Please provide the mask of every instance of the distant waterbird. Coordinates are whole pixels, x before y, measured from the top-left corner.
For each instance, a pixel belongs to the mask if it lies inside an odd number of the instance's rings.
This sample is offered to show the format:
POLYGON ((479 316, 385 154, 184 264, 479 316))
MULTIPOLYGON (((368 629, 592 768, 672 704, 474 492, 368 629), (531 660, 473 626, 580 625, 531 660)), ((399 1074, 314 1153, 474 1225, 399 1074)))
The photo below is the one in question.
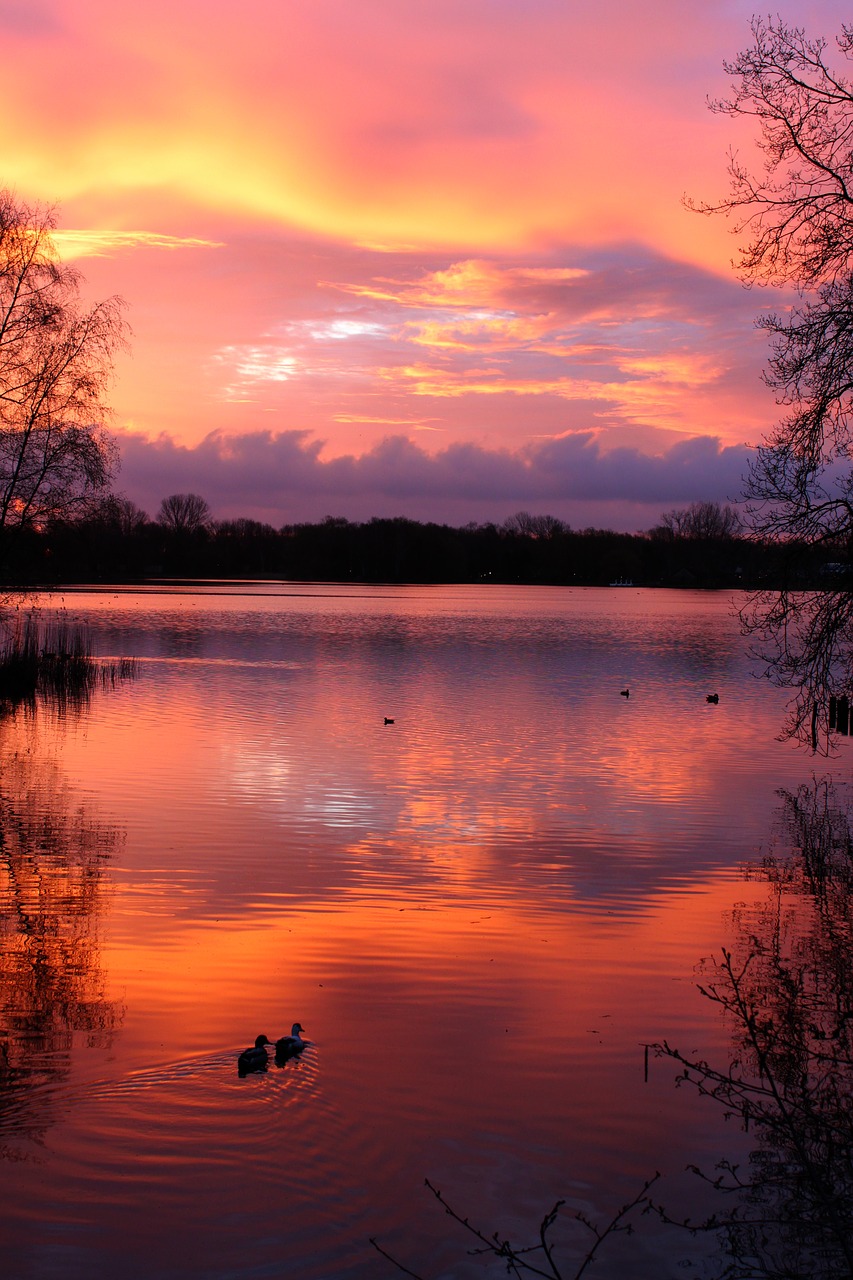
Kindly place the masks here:
POLYGON ((384 717, 384 725, 393 725, 395 722, 393 718, 384 717))
POLYGON ((712 704, 718 704, 719 700, 719 695, 716 693, 706 695, 706 702, 712 704))
POLYGON ((268 1059, 265 1047, 271 1043, 263 1033, 256 1037, 255 1045, 242 1051, 237 1059, 238 1071, 241 1075, 266 1068, 268 1059))
POLYGON ((630 698, 630 691, 628 687, 620 691, 620 695, 626 698, 630 698))

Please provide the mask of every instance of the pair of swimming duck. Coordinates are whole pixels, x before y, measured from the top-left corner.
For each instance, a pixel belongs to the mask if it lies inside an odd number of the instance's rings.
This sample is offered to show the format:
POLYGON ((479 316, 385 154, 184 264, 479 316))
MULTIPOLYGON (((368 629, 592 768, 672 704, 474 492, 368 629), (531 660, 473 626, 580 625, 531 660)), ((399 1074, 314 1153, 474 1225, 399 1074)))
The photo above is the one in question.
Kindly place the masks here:
MULTIPOLYGON (((245 1072, 255 1070, 267 1064, 267 1046, 273 1043, 262 1033, 257 1036, 254 1045, 244 1050, 238 1057, 238 1071, 245 1072)), ((309 1042, 301 1038, 304 1029, 298 1021, 292 1025, 291 1034, 280 1038, 274 1042, 275 1055, 277 1059, 292 1057, 303 1050, 309 1042)))

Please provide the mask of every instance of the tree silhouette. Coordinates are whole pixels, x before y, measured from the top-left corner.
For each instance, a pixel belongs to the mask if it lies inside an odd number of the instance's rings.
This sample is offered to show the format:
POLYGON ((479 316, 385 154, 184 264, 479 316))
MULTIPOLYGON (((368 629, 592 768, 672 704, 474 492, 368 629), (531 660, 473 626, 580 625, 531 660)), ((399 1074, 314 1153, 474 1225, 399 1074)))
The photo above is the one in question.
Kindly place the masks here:
MULTIPOLYGON (((849 141, 853 127, 853 84, 833 65, 824 38, 813 39, 780 19, 752 19, 752 45, 725 67, 735 83, 732 96, 712 104, 712 110, 758 121, 763 170, 755 174, 734 154, 730 160, 731 193, 720 203, 695 206, 707 214, 722 211, 735 216, 737 233, 745 237, 738 266, 745 281, 793 287, 801 296, 799 305, 758 320, 772 342, 766 380, 785 414, 760 447, 745 486, 747 520, 756 534, 788 548, 822 548, 825 560, 846 567, 846 573, 825 584, 837 599, 826 608, 818 593, 800 598, 804 584, 793 561, 781 591, 759 591, 743 612, 743 622, 771 678, 794 689, 788 732, 817 746, 827 722, 828 696, 846 692, 853 681, 853 646, 847 597, 853 540, 853 476, 849 464, 853 440, 853 157, 849 141)), ((841 59, 853 59, 853 25, 843 25, 835 46, 841 59)))
POLYGON ((86 512, 108 484, 116 461, 115 446, 103 427, 108 414, 105 398, 115 352, 125 342, 126 328, 121 316, 122 300, 113 297, 87 310, 80 304, 80 274, 60 262, 51 236, 56 224, 53 211, 38 205, 27 205, 7 191, 0 191, 0 532, 43 525, 52 518, 72 518, 86 512))
POLYGON ((735 509, 728 504, 710 501, 694 502, 687 508, 671 510, 662 515, 660 529, 667 532, 674 537, 681 537, 696 540, 713 540, 718 541, 735 537, 741 532, 741 521, 735 509))
POLYGON ((211 511, 205 499, 194 493, 172 495, 163 499, 157 517, 157 522, 176 534, 194 534, 209 528, 211 524, 211 511))

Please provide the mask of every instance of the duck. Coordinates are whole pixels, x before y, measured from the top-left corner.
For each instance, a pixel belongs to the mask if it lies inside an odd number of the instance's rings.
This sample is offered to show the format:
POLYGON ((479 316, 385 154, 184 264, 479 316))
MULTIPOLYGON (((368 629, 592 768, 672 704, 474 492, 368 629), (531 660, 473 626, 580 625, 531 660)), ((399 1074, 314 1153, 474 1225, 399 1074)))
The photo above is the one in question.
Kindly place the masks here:
POLYGON ((237 1065, 239 1073, 245 1073, 266 1068, 267 1060, 266 1046, 271 1043, 263 1033, 256 1037, 254 1045, 242 1051, 239 1056, 237 1065))
POLYGON ((719 700, 719 695, 716 693, 706 695, 706 702, 713 704, 718 704, 719 700))
POLYGON ((386 726, 395 724, 394 718, 384 717, 384 723, 386 726))
POLYGON ((630 692, 629 687, 620 691, 620 696, 628 698, 630 697, 630 692))
POLYGON ((310 1043, 302 1038, 303 1026, 298 1022, 293 1022, 290 1034, 279 1038, 275 1043, 275 1053, 277 1058, 288 1057, 300 1052, 310 1043))

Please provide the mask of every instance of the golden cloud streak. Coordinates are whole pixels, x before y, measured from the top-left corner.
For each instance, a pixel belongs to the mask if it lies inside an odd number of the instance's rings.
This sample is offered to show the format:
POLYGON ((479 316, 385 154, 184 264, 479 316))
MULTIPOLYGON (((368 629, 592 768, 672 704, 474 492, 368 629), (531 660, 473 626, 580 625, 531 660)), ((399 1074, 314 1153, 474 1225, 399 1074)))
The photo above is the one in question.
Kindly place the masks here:
POLYGON ((447 269, 427 273, 415 281, 406 281, 388 277, 378 277, 370 284, 330 283, 326 286, 357 296, 396 303, 401 306, 415 308, 499 308, 509 290, 530 283, 566 283, 585 278, 590 274, 586 269, 566 267, 504 267, 481 259, 469 259, 451 264, 447 269))
POLYGON ((527 317, 498 315, 494 316, 476 316, 447 323, 439 321, 410 322, 403 327, 411 343, 433 349, 464 351, 480 351, 487 345, 498 343, 502 348, 545 350, 540 341, 549 332, 552 320, 551 316, 527 317))
POLYGON ((622 358, 619 363, 623 371, 644 379, 654 379, 665 383, 691 387, 703 386, 715 381, 724 371, 723 366, 717 361, 702 355, 656 354, 652 355, 622 358))
POLYGON ((225 248, 224 242, 214 241, 191 237, 177 237, 154 232, 65 229, 54 232, 52 237, 57 247, 66 258, 77 258, 91 256, 109 256, 124 249, 150 248, 170 251, 187 248, 225 248))
POLYGON ((666 422, 682 430, 685 413, 685 395, 700 388, 713 377, 713 372, 706 369, 692 378, 682 377, 669 382, 651 378, 651 374, 633 381, 595 380, 583 377, 533 378, 518 379, 481 369, 460 373, 432 369, 422 365, 410 365, 399 368, 385 368, 375 371, 385 381, 402 385, 408 393, 418 396, 452 399, 468 396, 554 396, 567 401, 586 401, 606 405, 636 424, 659 425, 666 422))
POLYGON ((399 417, 384 417, 365 414, 357 414, 339 413, 334 415, 333 420, 338 423, 347 424, 379 425, 383 426, 406 427, 413 430, 427 430, 434 431, 443 430, 446 428, 429 425, 441 421, 436 418, 423 418, 415 419, 399 417))

